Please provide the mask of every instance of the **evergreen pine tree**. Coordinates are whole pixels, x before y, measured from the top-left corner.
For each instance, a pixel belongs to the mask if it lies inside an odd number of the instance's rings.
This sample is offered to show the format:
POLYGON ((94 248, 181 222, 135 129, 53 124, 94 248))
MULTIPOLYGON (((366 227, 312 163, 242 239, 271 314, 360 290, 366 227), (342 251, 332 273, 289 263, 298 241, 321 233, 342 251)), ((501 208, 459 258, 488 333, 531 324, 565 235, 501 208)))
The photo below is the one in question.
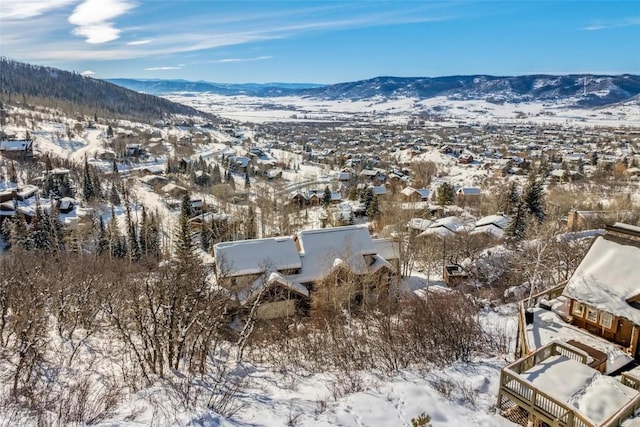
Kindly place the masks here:
POLYGON ((200 242, 202 250, 208 253, 210 249, 212 236, 212 229, 210 221, 203 220, 201 227, 200 234, 200 242))
POLYGON ((544 221, 545 217, 544 206, 544 191, 542 185, 542 181, 532 174, 529 179, 528 183, 523 192, 522 201, 527 212, 535 217, 540 222, 544 221))
POLYGON ((107 235, 107 231, 103 219, 100 215, 99 219, 98 228, 97 255, 103 255, 109 248, 109 240, 107 235))
POLYGON ((90 201, 94 198, 95 194, 89 166, 88 161, 86 155, 84 159, 83 178, 83 195, 86 201, 90 201))
POLYGON ((244 185, 245 189, 249 189, 251 185, 250 182, 249 174, 247 171, 245 174, 245 178, 244 185))
POLYGON ((116 187, 115 183, 112 183, 109 200, 112 205, 120 205, 121 201, 120 196, 116 187))
POLYGON ((68 175, 64 175, 59 184, 58 188, 58 192, 61 197, 74 197, 74 194, 68 175))
POLYGON ((112 205, 111 212, 111 218, 108 225, 107 230, 108 242, 109 250, 111 257, 116 258, 123 258, 126 254, 126 247, 123 240, 122 236, 120 232, 118 221, 116 216, 114 207, 112 205))
POLYGON ((43 211, 40 205, 38 204, 35 210, 35 215, 31 222, 31 226, 29 232, 33 245, 33 249, 44 250, 42 251, 50 252, 52 248, 52 244, 49 233, 47 233, 47 227, 45 224, 46 220, 43 216, 43 211))
POLYGON ((191 214, 191 202, 188 194, 183 197, 180 213, 174 234, 174 238, 175 260, 181 268, 187 268, 196 262, 196 249, 191 228, 189 223, 189 219, 191 214))
POLYGON ((514 213, 517 206, 520 200, 520 196, 518 192, 517 186, 515 182, 510 182, 499 197, 498 204, 498 209, 502 212, 507 215, 511 215, 514 213))
POLYGON ((10 244, 13 246, 18 246, 23 248, 29 250, 33 248, 33 244, 28 228, 25 216, 20 211, 14 218, 12 222, 11 230, 10 235, 10 244))
POLYGON ((378 198, 376 194, 374 194, 368 208, 367 209, 366 213, 368 218, 371 220, 375 219, 378 216, 379 212, 379 203, 378 198))
POLYGON ((128 203, 126 208, 127 230, 127 237, 129 254, 130 260, 138 261, 141 257, 141 250, 140 245, 138 241, 137 225, 133 219, 131 213, 131 209, 128 203))
POLYGON ((256 215, 254 210, 252 206, 249 206, 245 233, 247 239, 255 239, 257 236, 257 224, 256 215))
POLYGON ((527 209, 523 201, 519 201, 515 207, 513 215, 510 222, 505 230, 505 237, 507 241, 516 242, 520 241, 524 239, 526 235, 527 223, 527 209))
POLYGON ((322 203, 325 208, 330 204, 332 195, 329 186, 325 186, 322 199, 322 203))
POLYGON ((11 161, 9 168, 9 182, 17 184, 18 180, 17 170, 16 169, 14 161, 11 161))
POLYGON ((216 163, 213 170, 213 177, 212 177, 214 185, 215 184, 220 184, 222 181, 221 171, 219 165, 216 163))
POLYGON ((437 201, 440 206, 444 207, 454 202, 455 196, 455 191, 454 186, 444 181, 437 189, 436 194, 437 201))

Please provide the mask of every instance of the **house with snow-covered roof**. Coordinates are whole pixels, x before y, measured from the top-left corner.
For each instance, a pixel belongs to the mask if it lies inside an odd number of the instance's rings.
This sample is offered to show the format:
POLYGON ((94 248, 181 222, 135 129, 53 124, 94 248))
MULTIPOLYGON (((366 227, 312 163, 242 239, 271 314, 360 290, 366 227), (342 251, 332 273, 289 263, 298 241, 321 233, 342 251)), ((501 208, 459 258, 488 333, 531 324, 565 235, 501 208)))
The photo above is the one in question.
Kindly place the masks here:
POLYGON ((431 193, 429 189, 424 188, 416 189, 410 186, 404 188, 400 193, 409 201, 428 201, 430 197, 431 193))
POLYGON ((7 159, 18 160, 22 160, 34 157, 33 156, 33 141, 30 139, 24 139, 20 140, 14 139, 0 139, 0 155, 7 159))
POLYGON ((640 227, 618 224, 607 228, 607 233, 595 240, 584 258, 565 286, 562 295, 570 300, 570 319, 572 324, 624 347, 634 358, 640 358, 639 338, 640 334, 640 227))
POLYGON ((456 196, 459 203, 463 202, 466 203, 474 203, 479 201, 483 194, 482 189, 475 187, 461 187, 456 190, 456 196))
POLYGON ((442 238, 450 237, 456 234, 456 233, 468 231, 472 228, 472 226, 456 216, 451 216, 447 217, 441 218, 431 224, 428 228, 418 235, 418 237, 430 236, 434 236, 442 238))
POLYGON ((619 223, 607 227, 604 235, 596 237, 587 253, 568 281, 556 287, 541 292, 521 302, 520 308, 518 342, 516 354, 525 355, 555 340, 564 341, 587 352, 590 357, 590 366, 604 373, 610 373, 625 369, 631 362, 640 360, 640 227, 619 223))
POLYGON ((504 236, 504 232, 510 222, 510 218, 506 215, 502 214, 492 215, 486 216, 476 221, 474 228, 470 233, 471 235, 482 234, 500 239, 504 236))
POLYGON ((287 279, 290 275, 299 273, 301 266, 301 260, 292 237, 284 237, 257 239, 217 243, 214 247, 215 267, 218 283, 229 291, 235 298, 241 308, 251 306, 260 297, 260 306, 256 314, 258 318, 267 319, 294 315, 306 306, 309 295, 309 290, 297 282, 287 279))
POLYGON ((388 284, 389 275, 395 272, 393 266, 378 253, 381 247, 375 244, 366 226, 347 226, 301 231, 293 236, 226 242, 214 245, 215 266, 218 283, 233 294, 241 307, 246 307, 260 297, 259 318, 271 318, 288 316, 307 311, 310 298, 320 282, 333 279, 337 285, 332 297, 337 304, 362 297, 372 287, 388 284), (343 292, 340 283, 347 277, 358 284, 349 288, 347 292, 343 292))

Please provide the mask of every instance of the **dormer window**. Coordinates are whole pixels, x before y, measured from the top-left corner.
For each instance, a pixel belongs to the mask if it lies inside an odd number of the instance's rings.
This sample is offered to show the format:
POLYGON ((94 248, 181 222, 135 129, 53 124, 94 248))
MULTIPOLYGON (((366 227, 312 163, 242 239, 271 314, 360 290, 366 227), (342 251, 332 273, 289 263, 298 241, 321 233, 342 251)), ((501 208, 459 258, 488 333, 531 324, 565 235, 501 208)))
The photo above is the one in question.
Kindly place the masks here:
POLYGON ((370 255, 363 255, 364 258, 368 266, 372 266, 375 262, 375 257, 376 256, 368 254, 370 255))
POLYGON ((584 308, 585 308, 583 304, 576 301, 574 301, 572 310, 572 314, 578 317, 582 318, 584 315, 584 308))
POLYGON ((607 312, 602 311, 600 317, 600 325, 604 327, 604 328, 611 329, 613 322, 613 315, 607 312))

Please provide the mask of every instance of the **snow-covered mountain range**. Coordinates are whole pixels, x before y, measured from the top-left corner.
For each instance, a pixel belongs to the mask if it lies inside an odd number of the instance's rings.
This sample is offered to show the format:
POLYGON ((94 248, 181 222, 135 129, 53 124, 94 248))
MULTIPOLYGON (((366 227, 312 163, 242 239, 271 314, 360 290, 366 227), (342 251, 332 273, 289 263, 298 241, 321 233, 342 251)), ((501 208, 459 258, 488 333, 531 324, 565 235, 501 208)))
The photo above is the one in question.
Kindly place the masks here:
POLYGON ((265 84, 225 84, 202 82, 192 82, 181 80, 159 80, 113 79, 108 81, 133 90, 161 95, 174 92, 197 92, 224 95, 247 95, 257 97, 298 96, 328 100, 360 100, 376 98, 393 99, 406 97, 420 99, 426 99, 441 96, 459 100, 484 100, 496 103, 508 102, 513 103, 536 101, 558 102, 585 107, 604 106, 631 100, 640 101, 640 75, 530 75, 505 77, 484 75, 435 77, 378 77, 366 80, 328 85, 271 83, 265 84))

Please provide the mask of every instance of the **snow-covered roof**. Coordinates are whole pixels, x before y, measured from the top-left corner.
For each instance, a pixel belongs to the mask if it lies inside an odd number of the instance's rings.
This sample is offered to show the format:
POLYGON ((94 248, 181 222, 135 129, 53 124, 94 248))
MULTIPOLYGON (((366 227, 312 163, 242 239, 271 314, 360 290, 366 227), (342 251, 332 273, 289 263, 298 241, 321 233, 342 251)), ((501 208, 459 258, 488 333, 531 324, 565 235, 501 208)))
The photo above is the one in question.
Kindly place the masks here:
POLYGON ((419 218, 411 218, 407 226, 412 229, 421 230, 423 231, 430 227, 433 223, 433 221, 427 219, 419 218))
POLYGON ((461 219, 455 216, 451 216, 438 219, 425 230, 418 236, 431 235, 435 235, 442 238, 451 236, 457 232, 468 231, 470 228, 469 224, 466 223, 461 219))
POLYGON ((168 183, 170 184, 167 184, 161 188, 161 191, 165 193, 174 193, 172 192, 181 193, 187 193, 188 191, 187 189, 183 187, 173 183, 168 183))
POLYGON ((340 260, 354 272, 361 274, 367 272, 367 267, 363 255, 373 255, 377 253, 377 249, 366 226, 360 225, 300 231, 296 236, 300 249, 300 256, 302 263, 302 270, 298 278, 301 283, 319 280, 327 274, 336 264, 336 260, 340 260))
POLYGON ((257 295, 261 290, 272 286, 276 283, 300 295, 307 297, 309 296, 309 290, 300 283, 290 279, 289 277, 277 272, 271 272, 266 279, 262 278, 258 278, 251 284, 250 288, 241 291, 237 293, 237 298, 241 305, 244 305, 253 300, 253 297, 257 295))
POLYGON ((300 268, 302 264, 293 237, 287 236, 285 237, 269 238, 217 243, 214 247, 214 255, 218 272, 229 277, 256 274, 268 271, 274 271, 300 268))
POLYGON ((189 223, 199 223, 213 221, 218 221, 225 220, 229 218, 227 214, 219 212, 218 213, 210 212, 206 212, 189 219, 189 223))
POLYGON ((420 188, 415 190, 420 196, 422 199, 427 199, 430 197, 431 191, 428 189, 424 188, 420 188))
POLYGON ((0 151, 23 151, 29 148, 32 144, 32 140, 9 140, 5 139, 0 141, 0 151))
POLYGON ((595 241, 565 287, 563 295, 615 315, 626 318, 640 325, 640 309, 634 307, 629 304, 628 300, 640 296, 640 247, 630 243, 623 243, 619 240, 614 241, 600 235, 595 241))
POLYGON ((557 354, 539 362, 531 368, 519 374, 519 376, 550 396, 572 407, 591 421, 596 425, 600 425, 620 410, 624 406, 639 395, 639 392, 623 384, 615 378, 601 374, 596 370, 575 360, 557 354))
POLYGON ((484 234, 498 238, 503 238, 504 234, 504 229, 493 224, 485 224, 487 225, 476 226, 469 234, 484 234))
POLYGON ((466 188, 461 188, 456 191, 460 194, 467 196, 474 196, 481 195, 483 191, 479 188, 473 187, 464 187, 466 188))
POLYGON ((617 222, 615 223, 614 223, 612 227, 615 228, 624 230, 640 234, 640 226, 636 226, 628 224, 617 222))
POLYGON ((392 239, 386 238, 379 239, 373 239, 378 254, 386 260, 399 259, 400 257, 400 247, 399 242, 392 239))
POLYGON ((151 184, 155 182, 168 182, 168 178, 163 176, 152 174, 150 175, 146 175, 139 178, 140 181, 146 184, 151 184))
POLYGON ((401 190, 401 194, 407 197, 408 197, 417 192, 417 191, 415 188, 411 187, 405 187, 405 188, 401 190))
POLYGON ((371 186, 373 194, 378 195, 383 195, 387 193, 387 190, 385 186, 383 185, 379 185, 381 186, 371 186))
POLYGON ((509 217, 505 215, 492 215, 486 216, 478 220, 475 224, 476 228, 488 225, 493 225, 501 229, 505 229, 509 222, 509 217))
POLYGON ((59 200, 59 208, 63 210, 68 209, 73 205, 76 203, 75 199, 68 197, 64 197, 59 200))

